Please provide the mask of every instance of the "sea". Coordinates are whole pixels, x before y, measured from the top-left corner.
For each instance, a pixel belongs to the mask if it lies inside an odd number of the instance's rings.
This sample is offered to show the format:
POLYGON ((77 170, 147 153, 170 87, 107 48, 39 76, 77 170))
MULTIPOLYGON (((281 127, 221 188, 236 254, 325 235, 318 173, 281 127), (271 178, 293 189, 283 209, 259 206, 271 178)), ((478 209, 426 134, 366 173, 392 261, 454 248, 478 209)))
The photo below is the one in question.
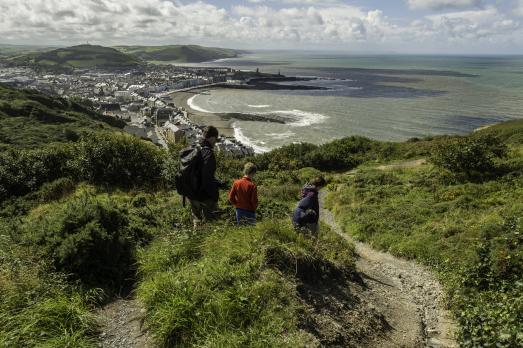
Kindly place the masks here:
POLYGON ((257 51, 232 59, 228 59, 201 64, 207 66, 220 66, 293 76, 315 78, 307 81, 286 83, 314 86, 326 88, 319 90, 256 90, 216 89, 195 96, 189 100, 189 107, 203 112, 220 113, 246 113, 276 115, 287 120, 286 124, 246 121, 234 121, 233 125, 236 138, 261 153, 290 143, 305 142, 319 144, 339 138, 356 135, 387 141, 404 141, 410 139, 445 134, 465 134, 483 126, 508 120, 523 118, 523 57, 519 56, 375 55, 356 55, 332 53, 285 51, 257 51))

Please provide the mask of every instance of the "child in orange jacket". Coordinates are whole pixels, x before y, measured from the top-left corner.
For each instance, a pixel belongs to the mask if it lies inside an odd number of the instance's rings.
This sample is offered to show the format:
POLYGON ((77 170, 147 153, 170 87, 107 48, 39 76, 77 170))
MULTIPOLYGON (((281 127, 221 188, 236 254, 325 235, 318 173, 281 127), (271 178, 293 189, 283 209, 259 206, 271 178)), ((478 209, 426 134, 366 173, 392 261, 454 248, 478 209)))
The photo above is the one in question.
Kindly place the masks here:
POLYGON ((258 205, 257 188, 252 180, 256 174, 257 168, 253 163, 246 163, 244 167, 244 175, 241 179, 234 181, 233 185, 228 196, 229 201, 236 207, 236 217, 238 225, 245 224, 254 225, 256 222, 256 210, 258 205))

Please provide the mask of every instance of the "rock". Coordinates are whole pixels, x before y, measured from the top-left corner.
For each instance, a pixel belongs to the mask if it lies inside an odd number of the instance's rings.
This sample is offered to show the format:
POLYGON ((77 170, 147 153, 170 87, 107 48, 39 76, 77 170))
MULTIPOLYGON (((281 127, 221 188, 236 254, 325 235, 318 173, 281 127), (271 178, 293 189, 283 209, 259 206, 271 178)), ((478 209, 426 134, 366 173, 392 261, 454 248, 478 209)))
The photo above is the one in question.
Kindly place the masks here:
POLYGON ((430 348, 443 348, 444 346, 442 342, 434 338, 432 338, 428 340, 427 345, 430 348))

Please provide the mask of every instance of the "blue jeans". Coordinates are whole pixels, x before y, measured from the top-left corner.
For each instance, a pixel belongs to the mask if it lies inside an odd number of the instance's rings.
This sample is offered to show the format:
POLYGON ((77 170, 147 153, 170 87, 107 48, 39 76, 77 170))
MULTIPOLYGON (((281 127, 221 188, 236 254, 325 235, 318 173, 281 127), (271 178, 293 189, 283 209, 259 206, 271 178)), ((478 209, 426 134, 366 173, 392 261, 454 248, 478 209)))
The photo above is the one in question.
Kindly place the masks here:
POLYGON ((256 223, 256 213, 238 208, 236 208, 236 216, 237 224, 242 225, 255 225, 256 223))

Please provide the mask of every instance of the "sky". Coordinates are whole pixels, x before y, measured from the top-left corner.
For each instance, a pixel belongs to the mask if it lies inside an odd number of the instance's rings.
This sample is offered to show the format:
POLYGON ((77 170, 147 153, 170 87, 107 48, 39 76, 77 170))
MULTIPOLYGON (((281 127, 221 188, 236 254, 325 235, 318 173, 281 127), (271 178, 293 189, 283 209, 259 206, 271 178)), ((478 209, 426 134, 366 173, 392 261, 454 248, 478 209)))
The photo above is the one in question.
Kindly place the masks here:
POLYGON ((85 43, 105 45, 133 44, 148 45, 175 44, 196 44, 243 49, 289 49, 375 53, 468 54, 523 54, 523 0, 285 0, 254 0, 240 1, 210 0, 193 1, 177 0, 0 0, 0 44, 28 44, 64 46, 85 43))

